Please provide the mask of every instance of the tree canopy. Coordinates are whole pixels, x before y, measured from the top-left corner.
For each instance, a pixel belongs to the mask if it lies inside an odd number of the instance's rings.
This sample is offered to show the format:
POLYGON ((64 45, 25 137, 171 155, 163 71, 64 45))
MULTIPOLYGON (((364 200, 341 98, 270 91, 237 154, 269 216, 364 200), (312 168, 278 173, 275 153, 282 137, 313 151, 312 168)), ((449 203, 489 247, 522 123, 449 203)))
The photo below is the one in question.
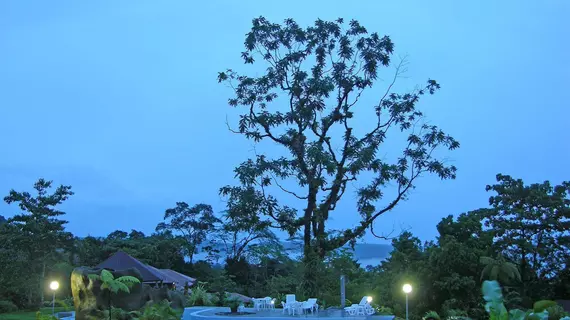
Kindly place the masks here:
POLYGON ((397 68, 392 82, 382 91, 377 93, 377 102, 372 105, 360 105, 359 99, 365 90, 372 89, 383 68, 390 65, 394 47, 390 37, 368 32, 358 21, 353 20, 346 24, 343 19, 332 21, 317 20, 312 27, 302 28, 293 19, 288 19, 282 24, 275 24, 262 17, 253 20, 253 27, 246 37, 243 59, 246 64, 259 63, 267 67, 264 74, 256 77, 242 75, 231 69, 219 73, 218 80, 229 83, 235 94, 228 102, 231 106, 244 108, 235 131, 254 141, 269 141, 285 149, 289 155, 273 158, 262 153, 236 167, 236 176, 245 189, 253 187, 262 192, 268 206, 263 212, 292 235, 300 230, 303 235, 305 256, 322 258, 329 252, 354 241, 372 227, 376 218, 394 208, 400 200, 406 198, 420 176, 425 173, 433 173, 444 179, 455 179, 456 168, 439 159, 434 152, 440 148, 452 150, 459 147, 459 143, 436 126, 423 123, 423 113, 416 107, 422 95, 435 93, 441 86, 434 80, 428 80, 426 85, 406 93, 396 93, 392 90, 401 70, 397 68), (362 184, 368 175, 373 176, 372 180, 357 190, 357 206, 354 211, 360 215, 360 222, 355 226, 341 230, 327 229, 327 221, 346 191, 349 182, 357 180, 362 184), (386 161, 378 153, 390 130, 399 130, 408 136, 395 163, 386 161), (279 204, 277 196, 268 193, 268 188, 272 185, 306 203, 301 212, 288 206, 279 204), (366 130, 355 130, 357 109, 368 117, 376 117, 375 124, 366 130), (392 183, 396 186, 395 197, 385 200, 385 188, 392 183), (283 181, 291 179, 300 186, 299 190, 285 188, 283 181))

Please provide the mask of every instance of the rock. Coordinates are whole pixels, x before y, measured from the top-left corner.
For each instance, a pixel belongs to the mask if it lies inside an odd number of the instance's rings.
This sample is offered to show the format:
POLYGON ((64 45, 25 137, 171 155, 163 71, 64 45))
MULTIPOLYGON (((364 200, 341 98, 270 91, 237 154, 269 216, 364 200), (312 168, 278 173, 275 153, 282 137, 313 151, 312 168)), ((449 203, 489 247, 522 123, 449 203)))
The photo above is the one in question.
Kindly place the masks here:
MULTIPOLYGON (((171 302, 172 308, 183 308, 184 304, 184 297, 182 293, 173 291, 164 286, 160 288, 154 288, 149 285, 140 283, 132 286, 129 293, 121 292, 111 295, 111 302, 109 299, 107 292, 100 289, 101 282, 90 280, 88 274, 100 274, 101 269, 96 268, 80 267, 73 270, 71 277, 71 287, 76 311, 75 320, 82 320, 103 319, 105 311, 109 309, 109 301, 116 308, 120 308, 127 311, 140 310, 149 301, 159 302, 166 299, 171 302)), ((133 268, 112 272, 115 278, 122 276, 133 276, 142 281, 142 276, 138 270, 133 268)))

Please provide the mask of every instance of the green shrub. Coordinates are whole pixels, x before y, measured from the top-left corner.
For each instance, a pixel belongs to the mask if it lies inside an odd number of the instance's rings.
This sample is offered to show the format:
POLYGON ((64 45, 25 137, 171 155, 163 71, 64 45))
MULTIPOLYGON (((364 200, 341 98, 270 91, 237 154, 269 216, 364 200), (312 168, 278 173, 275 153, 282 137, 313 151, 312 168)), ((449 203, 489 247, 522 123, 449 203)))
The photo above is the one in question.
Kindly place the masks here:
POLYGON ((238 309, 241 303, 241 301, 240 299, 236 297, 232 297, 228 295, 225 299, 223 304, 231 309, 231 312, 237 312, 238 309))
POLYGON ((440 317, 438 313, 434 311, 429 311, 424 315, 423 319, 426 320, 440 320, 440 317))
POLYGON ((392 315, 394 314, 392 309, 388 307, 383 306, 379 306, 381 307, 375 308, 376 312, 380 315, 392 315))
POLYGON ((569 314, 565 311, 563 307, 559 305, 554 305, 556 306, 551 306, 546 309, 548 313, 548 320, 559 320, 565 317, 569 316, 569 314))
MULTIPOLYGON (((545 307, 542 311, 533 311, 534 310, 525 311, 518 309, 511 309, 509 312, 505 307, 501 288, 497 281, 484 281, 483 286, 482 284, 483 297, 486 302, 485 309, 489 314, 491 320, 505 320, 509 319, 514 320, 548 320, 548 312, 545 311, 545 307)), ((550 303, 540 301, 535 303, 535 307, 539 310, 543 307, 553 305, 550 303)))
POLYGON ((533 306, 533 311, 536 312, 542 312, 548 308, 551 307, 559 305, 554 301, 550 300, 541 300, 536 302, 535 302, 533 306))
POLYGON ((37 313, 36 311, 35 319, 38 320, 58 320, 55 316, 49 315, 43 315, 39 310, 37 313))
POLYGON ((187 302, 188 306, 202 306, 211 305, 212 303, 210 296, 205 289, 203 285, 200 284, 195 287, 191 289, 191 293, 188 297, 187 302))
POLYGON ((111 310, 111 319, 114 320, 134 320, 139 318, 140 314, 138 311, 127 311, 120 308, 116 308, 112 307, 111 310))
POLYGON ((18 307, 11 301, 4 300, 0 300, 0 313, 4 313, 13 312, 18 310, 18 307))
POLYGON ((141 312, 138 320, 177 320, 181 318, 181 311, 173 309, 170 302, 166 299, 158 303, 154 303, 151 301, 149 301, 141 312))
POLYGON ((445 313, 444 313, 447 318, 458 317, 467 317, 467 312, 457 309, 448 309, 450 310, 446 310, 445 313))

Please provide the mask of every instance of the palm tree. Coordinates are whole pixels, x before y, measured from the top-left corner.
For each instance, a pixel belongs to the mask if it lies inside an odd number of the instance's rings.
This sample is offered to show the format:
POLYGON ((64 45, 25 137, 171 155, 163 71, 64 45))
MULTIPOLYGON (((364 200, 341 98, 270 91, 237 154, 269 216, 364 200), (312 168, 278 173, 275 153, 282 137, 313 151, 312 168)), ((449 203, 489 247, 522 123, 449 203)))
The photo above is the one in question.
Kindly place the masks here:
POLYGON ((504 285, 510 284, 512 280, 521 281, 521 276, 517 266, 514 264, 505 260, 501 255, 495 258, 484 256, 480 258, 480 263, 484 265, 481 275, 481 281, 486 280, 495 280, 504 285))
POLYGON ((110 271, 103 269, 99 275, 95 274, 89 274, 89 278, 93 281, 102 281, 100 288, 108 293, 109 311, 109 320, 111 320, 112 303, 111 296, 113 293, 117 293, 121 291, 128 293, 130 293, 130 288, 135 284, 141 283, 138 278, 131 276, 122 276, 115 279, 114 275, 110 271))

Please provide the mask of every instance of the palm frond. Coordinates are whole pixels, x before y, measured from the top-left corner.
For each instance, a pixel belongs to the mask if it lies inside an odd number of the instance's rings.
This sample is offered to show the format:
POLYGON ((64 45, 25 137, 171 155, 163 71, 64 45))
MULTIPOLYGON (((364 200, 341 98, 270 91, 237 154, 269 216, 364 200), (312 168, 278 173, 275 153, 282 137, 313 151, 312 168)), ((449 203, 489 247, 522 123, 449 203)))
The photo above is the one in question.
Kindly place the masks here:
POLYGON ((495 264, 496 263, 495 259, 485 256, 481 256, 479 260, 481 264, 487 265, 491 264, 495 264))
POLYGON ((128 293, 130 293, 130 291, 129 287, 125 284, 121 282, 115 282, 116 288, 117 291, 114 292, 117 292, 122 291, 128 293))
POLYGON ((129 286, 132 286, 133 284, 137 284, 141 281, 137 278, 133 276, 122 276, 118 278, 117 277, 116 281, 123 283, 129 286))
POLYGON ((99 275, 95 274, 88 274, 88 278, 92 281, 97 281, 101 280, 101 277, 99 275))
POLYGON ((101 272, 101 280, 104 282, 110 282, 114 280, 114 276, 113 275, 110 271, 103 269, 101 272))

